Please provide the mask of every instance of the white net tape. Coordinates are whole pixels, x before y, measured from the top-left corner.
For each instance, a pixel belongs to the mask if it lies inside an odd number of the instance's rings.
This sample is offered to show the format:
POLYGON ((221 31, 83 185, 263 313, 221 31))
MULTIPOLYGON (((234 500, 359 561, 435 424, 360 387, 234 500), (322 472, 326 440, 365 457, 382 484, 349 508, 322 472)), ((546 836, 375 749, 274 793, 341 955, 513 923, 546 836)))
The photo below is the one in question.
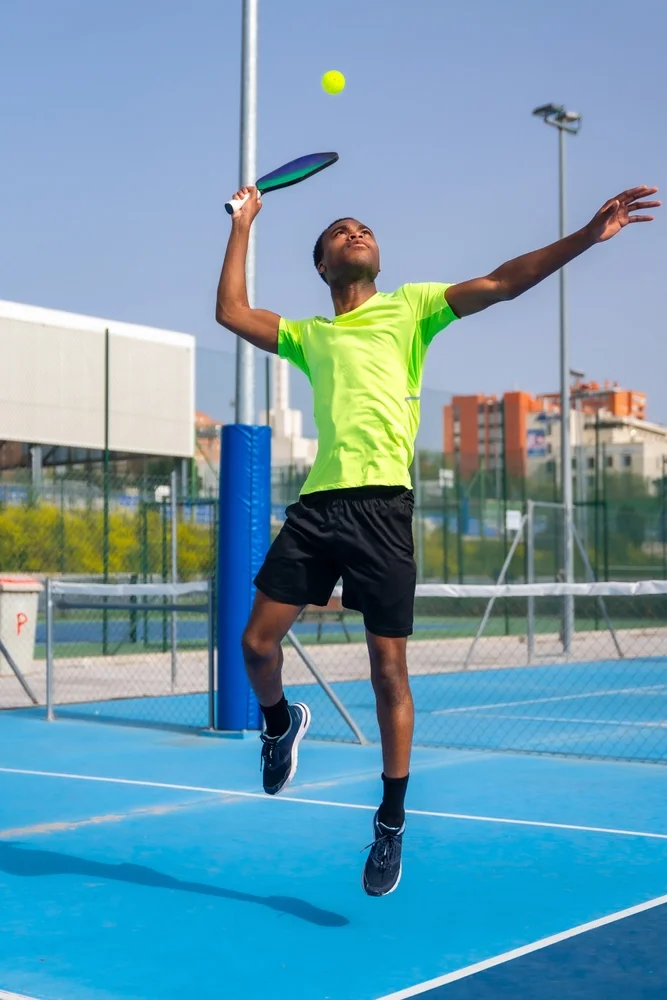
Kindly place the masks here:
POLYGON ((196 581, 184 583, 132 584, 115 584, 77 583, 54 580, 51 583, 51 594, 61 596, 106 598, 139 597, 176 597, 196 593, 207 593, 209 588, 208 581, 196 581))
MULTIPOLYGON (((667 594, 667 580, 654 580, 633 582, 613 581, 581 583, 559 583, 507 584, 461 585, 440 583, 436 584, 418 584, 416 588, 416 597, 449 598, 493 598, 528 597, 556 597, 573 596, 577 597, 652 596, 667 594)), ((338 585, 333 592, 335 597, 342 597, 342 586, 338 585)))

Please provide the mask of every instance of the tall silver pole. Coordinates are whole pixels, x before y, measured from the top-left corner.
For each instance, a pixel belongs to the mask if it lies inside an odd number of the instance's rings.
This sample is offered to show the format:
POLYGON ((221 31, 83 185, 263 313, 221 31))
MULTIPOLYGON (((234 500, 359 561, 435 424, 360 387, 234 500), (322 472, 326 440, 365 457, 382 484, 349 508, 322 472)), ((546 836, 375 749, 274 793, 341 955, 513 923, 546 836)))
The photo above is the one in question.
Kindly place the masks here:
POLYGON ((414 457, 414 492, 415 496, 414 511, 416 534, 416 546, 417 578, 418 582, 423 582, 424 576, 424 538, 422 504, 422 494, 420 460, 420 452, 416 447, 414 457))
MULTIPOLYGON (((570 370, 566 304, 566 267, 561 267, 559 274, 560 352, 561 406, 561 466, 562 496, 564 520, 564 538, 563 542, 565 583, 574 583, 574 555, 572 525, 573 519, 572 460, 571 453, 569 376, 570 370)), ((559 235, 562 240, 566 234, 565 203, 565 130, 559 126, 559 235)), ((566 654, 570 653, 574 622, 574 600, 571 595, 564 598, 563 647, 566 654)))
MULTIPOLYGON (((258 0, 243 0, 241 102, 240 151, 240 186, 253 185, 257 179, 257 116, 258 0)), ((255 367, 255 349, 239 337, 237 341, 236 367, 235 423, 254 424, 255 367)), ((255 299, 255 225, 251 230, 248 250, 246 276, 249 304, 253 308, 255 299)))

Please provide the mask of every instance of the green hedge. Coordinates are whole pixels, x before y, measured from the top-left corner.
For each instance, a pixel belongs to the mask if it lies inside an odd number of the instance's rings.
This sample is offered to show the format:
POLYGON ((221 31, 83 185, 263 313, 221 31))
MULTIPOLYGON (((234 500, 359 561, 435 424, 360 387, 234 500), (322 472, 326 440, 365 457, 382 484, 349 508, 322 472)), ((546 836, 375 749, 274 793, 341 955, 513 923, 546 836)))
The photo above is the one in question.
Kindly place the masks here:
MULTIPOLYGON (((99 511, 60 510, 46 505, 29 507, 7 507, 0 509, 0 572, 27 572, 43 574, 82 574, 99 575, 103 573, 103 513, 99 511)), ((111 512, 109 518, 109 571, 110 575, 127 574, 161 574, 163 570, 164 538, 163 524, 159 511, 149 510, 144 518, 137 513, 111 512)), ((178 524, 178 559, 179 579, 207 576, 213 572, 215 561, 214 533, 211 526, 192 524, 186 521, 178 524)), ((167 538, 167 568, 169 564, 170 545, 167 538)))

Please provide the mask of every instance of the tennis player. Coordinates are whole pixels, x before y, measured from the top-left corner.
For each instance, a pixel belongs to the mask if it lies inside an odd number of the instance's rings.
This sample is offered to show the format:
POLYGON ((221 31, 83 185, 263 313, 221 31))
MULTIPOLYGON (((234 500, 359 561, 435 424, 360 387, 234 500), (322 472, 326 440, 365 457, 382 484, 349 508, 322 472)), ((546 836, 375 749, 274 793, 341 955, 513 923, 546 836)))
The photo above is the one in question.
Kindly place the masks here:
POLYGON ((249 308, 244 271, 250 230, 262 204, 255 187, 243 188, 234 197, 251 196, 234 217, 217 294, 216 321, 254 346, 285 358, 306 374, 313 388, 319 451, 298 501, 287 508, 285 522, 255 580, 257 593, 243 639, 245 666, 265 720, 261 752, 264 790, 272 795, 281 791, 295 775, 299 745, 311 721, 307 705, 286 702, 281 681, 282 640, 306 604, 326 605, 338 580, 342 578, 344 607, 362 612, 382 745, 383 798, 374 818, 374 840, 363 873, 363 889, 373 897, 391 893, 399 882, 414 715, 406 659, 406 639, 412 632, 416 574, 412 536, 413 496, 409 472, 419 420, 419 396, 426 353, 435 336, 456 320, 517 297, 592 247, 608 240, 629 224, 653 220, 640 211, 659 207, 654 187, 639 186, 608 200, 586 226, 556 243, 507 262, 488 275, 463 282, 408 284, 388 293, 375 289, 380 267, 378 245, 370 228, 354 218, 337 219, 316 239, 313 264, 331 292, 334 316, 292 321, 268 310, 249 308))

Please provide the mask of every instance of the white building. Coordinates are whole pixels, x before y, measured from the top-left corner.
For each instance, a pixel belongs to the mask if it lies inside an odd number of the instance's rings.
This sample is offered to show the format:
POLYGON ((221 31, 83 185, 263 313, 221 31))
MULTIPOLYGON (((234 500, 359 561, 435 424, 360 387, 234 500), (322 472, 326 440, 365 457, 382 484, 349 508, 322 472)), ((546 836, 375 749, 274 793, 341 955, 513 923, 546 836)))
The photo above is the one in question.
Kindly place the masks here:
MULTIPOLYGON (((606 472, 631 474, 652 482, 661 479, 667 472, 667 427, 631 416, 617 416, 605 409, 600 410, 597 422, 594 415, 573 409, 570 414, 573 471, 577 474, 581 492, 593 485, 597 461, 606 472)), ((556 412, 531 413, 527 417, 528 430, 532 431, 535 439, 539 436, 542 447, 528 454, 528 475, 539 472, 548 474, 559 473, 561 449, 560 414, 556 412)))
MULTIPOLYGON (((299 410, 291 409, 289 405, 289 362, 276 356, 273 360, 273 407, 269 411, 269 423, 272 429, 272 466, 295 466, 305 468, 312 466, 317 452, 317 440, 303 437, 303 413, 299 410)), ((262 411, 259 418, 261 424, 266 424, 266 411, 262 411)))
POLYGON ((29 448, 39 462, 84 462, 98 456, 105 446, 105 383, 109 388, 108 427, 109 449, 114 455, 189 458, 194 455, 194 406, 195 338, 190 335, 0 300, 0 447, 16 455, 29 448))

